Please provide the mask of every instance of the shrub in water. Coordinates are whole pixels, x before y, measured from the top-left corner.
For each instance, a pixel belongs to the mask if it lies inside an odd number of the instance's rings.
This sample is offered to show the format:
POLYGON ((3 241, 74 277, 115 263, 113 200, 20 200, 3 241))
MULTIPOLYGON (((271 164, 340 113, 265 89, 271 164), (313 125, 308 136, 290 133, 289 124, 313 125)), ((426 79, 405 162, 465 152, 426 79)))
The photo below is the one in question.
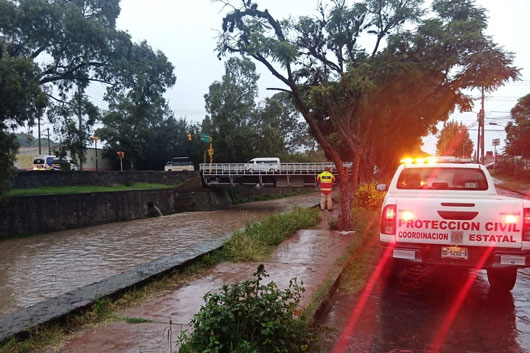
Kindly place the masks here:
POLYGON ((255 274, 258 279, 229 285, 224 285, 219 293, 208 293, 204 296, 205 304, 195 316, 191 322, 192 332, 183 331, 179 337, 180 353, 202 352, 207 353, 251 352, 256 353, 282 353, 301 352, 305 347, 306 332, 303 322, 295 316, 304 288, 299 285, 296 279, 291 279, 289 287, 283 290, 278 289, 275 283, 262 284, 263 278, 268 277, 263 265, 259 265, 255 274))

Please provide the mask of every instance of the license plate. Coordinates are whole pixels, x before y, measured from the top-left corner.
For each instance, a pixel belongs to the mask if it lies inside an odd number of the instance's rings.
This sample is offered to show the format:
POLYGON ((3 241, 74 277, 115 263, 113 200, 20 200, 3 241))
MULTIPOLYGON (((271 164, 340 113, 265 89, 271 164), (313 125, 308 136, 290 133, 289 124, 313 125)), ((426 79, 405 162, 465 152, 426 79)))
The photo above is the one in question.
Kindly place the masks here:
POLYGON ((460 247, 455 246, 451 247, 442 247, 441 252, 441 258, 445 258, 468 259, 468 250, 469 249, 460 247))
POLYGON ((519 265, 524 266, 525 264, 525 258, 524 256, 506 255, 501 255, 500 258, 500 264, 505 265, 519 265))
POLYGON ((414 260, 415 258, 415 251, 413 250, 402 250, 394 249, 393 252, 393 258, 404 259, 414 260))

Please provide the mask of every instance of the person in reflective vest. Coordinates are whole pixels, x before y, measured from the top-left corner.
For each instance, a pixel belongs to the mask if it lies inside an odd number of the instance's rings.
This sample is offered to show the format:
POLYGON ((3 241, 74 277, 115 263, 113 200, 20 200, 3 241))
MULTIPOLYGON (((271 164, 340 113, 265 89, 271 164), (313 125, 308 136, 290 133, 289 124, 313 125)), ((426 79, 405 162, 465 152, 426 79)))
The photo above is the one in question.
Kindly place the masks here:
POLYGON ((327 166, 324 171, 317 176, 317 183, 319 183, 321 196, 320 203, 321 210, 325 210, 326 206, 326 200, 327 202, 328 211, 332 211, 332 189, 333 183, 335 179, 334 175, 330 172, 327 166))

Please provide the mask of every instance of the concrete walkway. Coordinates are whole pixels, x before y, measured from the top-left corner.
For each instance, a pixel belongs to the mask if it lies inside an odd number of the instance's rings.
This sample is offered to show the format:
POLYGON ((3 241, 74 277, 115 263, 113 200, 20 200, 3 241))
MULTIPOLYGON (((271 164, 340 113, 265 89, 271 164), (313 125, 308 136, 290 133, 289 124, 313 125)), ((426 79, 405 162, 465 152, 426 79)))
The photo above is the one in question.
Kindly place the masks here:
MULTIPOLYGON (((198 312, 203 302, 203 295, 209 291, 216 291, 224 284, 253 279, 253 274, 260 263, 247 262, 243 263, 222 263, 208 270, 206 274, 200 278, 193 280, 177 289, 167 291, 152 299, 148 300, 119 314, 124 317, 147 319, 153 321, 148 323, 130 324, 123 322, 113 322, 97 328, 84 330, 55 350, 45 351, 68 353, 108 352, 123 353, 171 352, 170 345, 175 349, 175 341, 181 330, 187 327, 194 314, 198 312), (171 331, 172 343, 168 342, 168 331, 171 331)), ((282 242, 268 259, 262 262, 270 276, 268 280, 276 282, 280 288, 286 288, 291 278, 295 277, 302 282, 305 289, 302 305, 307 305, 316 289, 327 279, 336 280, 341 270, 334 265, 336 260, 343 254, 354 238, 354 233, 344 234, 327 230, 327 222, 331 216, 326 210, 323 214, 323 220, 315 229, 301 230, 282 242)))

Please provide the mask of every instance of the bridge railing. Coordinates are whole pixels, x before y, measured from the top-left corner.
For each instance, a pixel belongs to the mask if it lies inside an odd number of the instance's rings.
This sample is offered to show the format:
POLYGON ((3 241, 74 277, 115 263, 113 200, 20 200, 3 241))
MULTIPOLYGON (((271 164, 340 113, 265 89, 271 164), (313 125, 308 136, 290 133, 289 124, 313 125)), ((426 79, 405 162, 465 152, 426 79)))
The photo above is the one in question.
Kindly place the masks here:
MULTIPOLYGON (((336 171, 334 163, 328 162, 326 163, 281 163, 280 168, 270 171, 251 170, 251 165, 244 163, 224 163, 200 164, 199 167, 200 172, 204 175, 226 175, 230 176, 247 175, 316 175, 323 171, 326 167, 330 168, 331 172, 336 173, 336 171)), ((347 168, 351 167, 351 163, 344 163, 347 168)))

